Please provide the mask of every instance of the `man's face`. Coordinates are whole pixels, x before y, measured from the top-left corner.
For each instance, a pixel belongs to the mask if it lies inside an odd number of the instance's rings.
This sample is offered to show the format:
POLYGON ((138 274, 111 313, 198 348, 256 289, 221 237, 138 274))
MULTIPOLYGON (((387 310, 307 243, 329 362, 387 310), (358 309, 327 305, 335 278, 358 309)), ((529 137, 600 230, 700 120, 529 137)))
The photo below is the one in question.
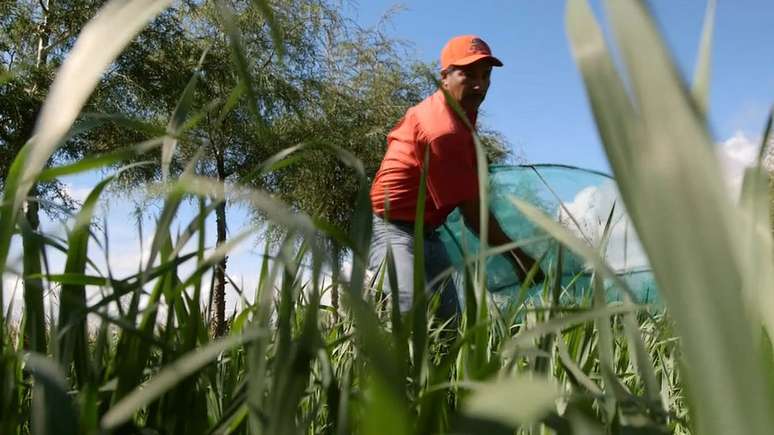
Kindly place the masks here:
POLYGON ((492 66, 488 60, 484 59, 469 65, 463 66, 454 66, 446 70, 441 73, 442 83, 443 88, 456 100, 465 111, 470 112, 475 112, 483 101, 485 97, 490 84, 490 78, 492 66))

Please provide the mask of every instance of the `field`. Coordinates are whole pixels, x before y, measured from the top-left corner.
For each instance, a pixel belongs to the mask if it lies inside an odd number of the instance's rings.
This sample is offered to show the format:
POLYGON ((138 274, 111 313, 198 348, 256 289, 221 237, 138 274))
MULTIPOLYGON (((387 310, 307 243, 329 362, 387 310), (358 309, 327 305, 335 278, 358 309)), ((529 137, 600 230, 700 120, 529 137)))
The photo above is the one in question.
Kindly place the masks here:
MULTIPOLYGON (((560 286, 551 267, 539 298, 496 308, 487 292, 482 265, 493 250, 482 241, 478 256, 470 258, 464 281, 465 306, 457 325, 440 323, 427 308, 421 255, 415 263, 415 308, 404 317, 381 295, 380 275, 373 286, 364 284, 371 233, 369 182, 362 164, 343 148, 328 151, 357 176, 359 186, 350 232, 334 227, 254 187, 230 185, 228 195, 261 211, 284 235, 258 268, 256 293, 229 321, 227 334, 214 338, 201 302, 219 262, 263 224, 243 230, 215 249, 206 248, 206 220, 227 197, 222 181, 195 174, 192 163, 179 177, 166 179, 147 262, 135 275, 116 277, 94 267, 90 238, 108 246, 93 224, 95 207, 115 178, 108 177, 94 188, 70 222, 65 241, 31 229, 21 217, 24 203, 34 183, 111 166, 127 153, 161 151, 163 166, 175 149, 174 137, 187 124, 170 122, 174 128, 156 140, 62 166, 46 167, 46 162, 68 134, 101 74, 143 26, 166 6, 164 1, 111 2, 84 28, 49 92, 33 135, 15 159, 7 177, 0 213, 0 264, 7 265, 12 241, 23 243, 24 306, 21 324, 4 317, 0 334, 0 434, 350 434, 601 434, 769 434, 773 425, 774 252, 769 212, 768 174, 759 165, 747 170, 740 204, 733 204, 724 190, 705 118, 710 44, 703 45, 692 86, 680 77, 648 12, 639 0, 606 1, 606 10, 626 75, 619 71, 586 0, 567 1, 566 30, 622 198, 649 259, 666 309, 634 305, 628 288, 602 259, 603 246, 590 246, 528 202, 512 197, 513 206, 553 237, 555 247, 584 258, 595 270, 587 297, 559 304, 560 286), (184 202, 195 203, 199 213, 176 232, 172 224, 184 202), (58 250, 67 255, 64 270, 47 270, 45 251, 58 250), (322 270, 337 270, 343 256, 352 261, 351 279, 324 276, 322 270), (607 302, 604 283, 612 283, 623 302, 607 302), (320 302, 338 294, 336 306, 320 302)), ((480 186, 487 186, 488 175, 481 143, 477 139, 480 186)), ((283 151, 266 161, 266 171, 281 167, 293 151, 283 151)), ((765 145, 770 138, 771 119, 763 135, 765 145)), ((171 120, 185 119, 186 113, 175 112, 171 120)))

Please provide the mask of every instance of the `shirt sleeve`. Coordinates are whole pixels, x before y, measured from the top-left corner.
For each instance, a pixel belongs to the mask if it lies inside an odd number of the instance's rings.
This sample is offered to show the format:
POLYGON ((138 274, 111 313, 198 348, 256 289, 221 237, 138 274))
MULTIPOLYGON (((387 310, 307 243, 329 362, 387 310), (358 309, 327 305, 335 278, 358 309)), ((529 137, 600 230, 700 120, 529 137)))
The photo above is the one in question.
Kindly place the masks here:
MULTIPOLYGON (((428 193, 437 209, 450 206, 456 206, 465 201, 478 198, 478 182, 475 153, 470 142, 465 140, 460 140, 459 135, 448 134, 440 136, 429 143, 429 163, 427 181, 428 193)), ((424 159, 424 148, 421 153, 420 159, 424 159)))

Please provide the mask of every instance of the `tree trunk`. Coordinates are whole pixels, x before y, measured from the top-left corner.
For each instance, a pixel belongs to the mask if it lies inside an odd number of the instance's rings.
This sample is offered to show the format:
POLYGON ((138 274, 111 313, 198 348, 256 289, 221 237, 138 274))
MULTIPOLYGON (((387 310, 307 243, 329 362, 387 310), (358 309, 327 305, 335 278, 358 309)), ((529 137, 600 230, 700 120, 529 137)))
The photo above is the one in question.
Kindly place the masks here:
POLYGON ((334 283, 332 287, 331 294, 331 302, 332 306, 334 309, 334 318, 338 320, 339 299, 339 295, 338 284, 334 283))
MULTIPOLYGON (((226 333, 227 327, 225 317, 225 302, 226 270, 228 257, 224 257, 216 266, 214 272, 214 286, 213 290, 214 294, 213 301, 215 312, 213 319, 213 330, 216 337, 222 336, 226 333)), ((227 234, 226 211, 226 204, 225 199, 216 207, 216 227, 217 237, 216 246, 218 247, 226 242, 227 234)), ((216 155, 218 176, 218 180, 221 184, 225 182, 225 166, 223 154, 220 150, 216 150, 216 155)), ((221 186, 225 189, 225 185, 221 186)))
MULTIPOLYGON (((225 294, 227 257, 225 257, 216 265, 215 272, 214 294, 213 301, 215 311, 215 315, 213 319, 213 327, 215 336, 220 336, 224 335, 226 331, 225 310, 225 294)), ((226 242, 226 204, 223 202, 217 206, 216 211, 217 240, 216 245, 219 246, 226 242)))
POLYGON ((40 219, 39 215, 40 207, 38 200, 39 192, 38 184, 34 184, 30 190, 26 203, 25 212, 25 216, 29 224, 33 230, 37 230, 40 225, 40 219))

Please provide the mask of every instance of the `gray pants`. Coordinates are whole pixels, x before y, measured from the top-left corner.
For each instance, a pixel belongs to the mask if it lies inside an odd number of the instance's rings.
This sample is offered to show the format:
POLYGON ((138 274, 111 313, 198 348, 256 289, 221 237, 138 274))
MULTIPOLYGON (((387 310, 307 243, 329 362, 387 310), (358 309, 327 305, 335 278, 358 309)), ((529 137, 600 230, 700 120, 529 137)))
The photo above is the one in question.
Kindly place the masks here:
MULTIPOLYGON (((378 216, 373 217, 373 235, 368 269, 377 273, 386 256, 388 247, 391 247, 395 264, 400 312, 405 313, 411 309, 413 302, 414 230, 412 223, 396 222, 388 222, 378 216)), ((431 231, 424 236, 425 276, 426 284, 448 269, 451 265, 448 255, 437 231, 431 231)), ((451 276, 435 284, 433 288, 427 290, 428 297, 434 293, 440 291, 440 303, 436 313, 440 318, 448 319, 459 312, 459 304, 456 287, 451 276)), ((390 282, 389 277, 385 270, 383 290, 386 294, 391 294, 391 290, 394 283, 390 282)))

